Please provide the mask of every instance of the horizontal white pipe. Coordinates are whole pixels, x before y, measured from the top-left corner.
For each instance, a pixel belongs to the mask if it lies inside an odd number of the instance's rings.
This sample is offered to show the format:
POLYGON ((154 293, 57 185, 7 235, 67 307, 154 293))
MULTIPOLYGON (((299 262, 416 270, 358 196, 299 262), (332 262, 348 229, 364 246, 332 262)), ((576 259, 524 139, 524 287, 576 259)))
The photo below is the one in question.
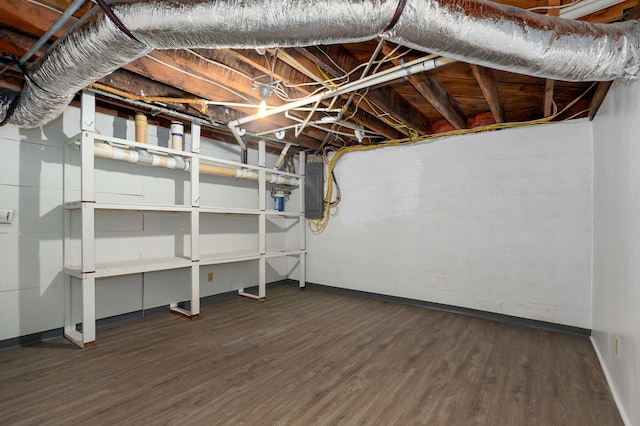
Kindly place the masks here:
MULTIPOLYGON (((258 104, 246 103, 228 102, 218 101, 204 100, 204 103, 208 105, 223 106, 242 108, 253 108, 257 109, 259 106, 258 104)), ((327 112, 339 112, 341 109, 333 108, 316 108, 316 111, 327 112)), ((311 109, 302 107, 297 109, 299 111, 308 111, 311 109)), ((267 109, 271 108, 268 105, 267 109)))
POLYGON ((624 2, 624 0, 583 0, 575 4, 560 9, 560 17, 567 19, 577 19, 618 4, 624 2))
MULTIPOLYGON (((228 123, 229 128, 236 134, 234 130, 237 126, 243 125, 261 118, 292 110, 303 106, 320 102, 323 100, 339 96, 349 92, 353 92, 401 78, 414 74, 434 69, 438 67, 456 61, 453 59, 441 57, 422 61, 412 65, 408 64, 401 65, 379 73, 363 78, 363 79, 321 92, 314 95, 267 110, 264 114, 257 114, 246 116, 228 123)), ((239 139, 238 135, 235 139, 239 139)))
MULTIPOLYGON (((94 154, 96 157, 116 160, 151 166, 172 169, 188 171, 190 167, 190 162, 179 156, 165 156, 150 153, 144 150, 139 151, 120 148, 101 142, 94 143, 94 154)), ((226 167, 207 164, 199 164, 199 170, 201 173, 220 176, 239 178, 257 181, 259 178, 259 172, 255 170, 249 169, 226 167)), ((266 172, 266 179, 267 183, 288 185, 293 186, 299 186, 299 179, 274 173, 266 172)))
POLYGON ((112 159, 151 166, 182 170, 189 170, 189 163, 185 161, 182 157, 176 156, 167 156, 152 154, 145 150, 137 151, 115 147, 105 143, 97 142, 94 145, 94 155, 99 158, 112 159))

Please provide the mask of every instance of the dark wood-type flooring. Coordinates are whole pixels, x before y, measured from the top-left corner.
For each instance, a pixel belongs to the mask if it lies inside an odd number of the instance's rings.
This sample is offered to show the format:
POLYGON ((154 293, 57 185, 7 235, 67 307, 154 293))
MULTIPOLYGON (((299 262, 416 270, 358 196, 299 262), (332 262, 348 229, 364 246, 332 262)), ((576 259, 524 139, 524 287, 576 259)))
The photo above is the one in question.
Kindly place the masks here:
POLYGON ((166 313, 98 330, 97 348, 81 351, 62 338, 37 345, 0 352, 0 425, 29 424, 154 425, 158 424, 237 425, 363 425, 618 425, 622 424, 589 339, 508 325, 465 316, 310 289, 302 291, 288 285, 269 289, 267 301, 262 303, 236 298, 203 306, 201 320, 191 321, 166 313))

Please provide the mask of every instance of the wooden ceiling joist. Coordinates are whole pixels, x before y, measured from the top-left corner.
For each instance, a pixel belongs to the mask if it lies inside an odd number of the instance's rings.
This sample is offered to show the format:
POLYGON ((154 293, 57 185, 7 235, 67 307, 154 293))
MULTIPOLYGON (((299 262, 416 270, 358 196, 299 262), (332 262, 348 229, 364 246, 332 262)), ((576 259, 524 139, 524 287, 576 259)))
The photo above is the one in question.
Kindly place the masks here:
POLYGON ((473 74, 476 79, 494 117, 496 123, 502 123, 505 121, 503 105, 500 96, 498 85, 492 70, 478 65, 470 64, 473 74))
MULTIPOLYGON (((466 121, 462 112, 457 103, 441 85, 437 81, 430 73, 423 73, 419 75, 410 75, 408 78, 409 83, 448 121, 457 129, 464 129, 466 126, 466 121)), ((386 55, 392 54, 392 48, 387 42, 383 47, 382 52, 386 55)), ((394 65, 400 65, 400 59, 393 60, 394 65)))
MULTIPOLYGON (((430 130, 430 124, 428 119, 404 100, 392 90, 370 90, 364 95, 373 106, 357 98, 354 101, 363 109, 374 116, 380 118, 386 123, 403 123, 407 126, 417 130, 420 133, 428 133, 430 130), (391 115, 391 119, 387 118, 385 114, 391 115)), ((317 61, 316 65, 319 67, 326 62, 326 56, 330 56, 335 64, 343 70, 350 71, 361 65, 360 61, 343 47, 338 45, 323 46, 324 54, 316 57, 317 61)), ((357 71, 351 78, 352 81, 360 77, 362 71, 357 71)), ((341 77, 342 73, 328 76, 334 78, 341 77)), ((406 134, 408 133, 400 127, 395 128, 406 134)), ((308 58, 315 56, 307 55, 308 58)))
POLYGON ((590 103, 588 117, 591 122, 594 119, 599 109, 604 101, 613 82, 611 80, 607 82, 602 82, 598 83, 595 93, 590 103))
POLYGON ((544 97, 543 112, 543 117, 550 117, 554 113, 553 109, 554 103, 554 92, 555 80, 547 79, 545 81, 544 97))
POLYGON ((26 53, 37 40, 23 33, 19 32, 12 28, 0 26, 0 51, 8 53, 21 57, 26 53))
MULTIPOLYGON (((49 8, 43 7, 27 1, 0 1, 0 11, 1 21, 5 24, 21 30, 25 33, 31 34, 40 37, 57 21, 61 14, 49 8)), ((57 32, 56 36, 58 37, 64 34, 76 20, 72 18, 57 32)))
POLYGON ((418 92, 452 125, 458 130, 466 128, 466 121, 462 112, 458 104, 451 96, 438 82, 431 74, 422 74, 417 80, 415 87, 418 92))

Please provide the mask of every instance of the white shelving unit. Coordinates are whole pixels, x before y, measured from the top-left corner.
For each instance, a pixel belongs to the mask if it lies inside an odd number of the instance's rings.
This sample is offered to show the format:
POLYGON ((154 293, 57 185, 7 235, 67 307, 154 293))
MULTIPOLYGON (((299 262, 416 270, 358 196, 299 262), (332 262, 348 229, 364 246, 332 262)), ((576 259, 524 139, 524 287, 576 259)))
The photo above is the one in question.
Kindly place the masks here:
MULTIPOLYGON (((258 294, 251 294, 242 289, 238 290, 239 295, 260 301, 266 297, 266 261, 271 258, 294 256, 299 258, 299 284, 301 288, 305 286, 305 269, 304 172, 304 153, 300 154, 300 175, 269 169, 270 174, 288 176, 299 180, 299 207, 297 212, 283 212, 266 209, 267 187, 266 148, 262 141, 259 145, 258 165, 251 165, 200 155, 200 125, 196 123, 191 124, 191 151, 187 152, 95 134, 95 95, 87 92, 82 94, 81 132, 68 140, 65 149, 65 181, 68 173, 67 151, 78 146, 80 150, 80 200, 69 201, 70 191, 65 182, 64 197, 65 219, 65 336, 81 348, 86 348, 95 345, 96 335, 95 327, 96 313, 95 288, 97 279, 117 276, 189 268, 191 296, 188 310, 178 306, 178 302, 170 303, 171 311, 187 318, 196 319, 200 313, 200 266, 206 266, 251 261, 258 261, 258 294), (189 172, 190 194, 187 203, 172 205, 136 203, 112 203, 96 202, 94 148, 95 140, 126 149, 145 150, 153 154, 177 156, 190 163, 189 172), (131 259, 117 262, 104 262, 96 258, 96 214, 98 210, 156 212, 190 216, 190 256, 179 256, 131 259), (258 173, 258 209, 200 206, 200 161, 205 163, 253 170, 258 173), (213 254, 200 252, 200 215, 221 215, 253 216, 258 218, 257 250, 233 251, 213 254), (272 216, 298 221, 300 238, 298 249, 266 252, 266 220, 272 216), (73 211, 79 211, 80 223, 80 256, 70 256, 70 233, 73 211), (74 278, 79 280, 82 294, 81 332, 73 318, 72 282, 74 278)), ((175 174, 186 173, 176 170, 175 174)))

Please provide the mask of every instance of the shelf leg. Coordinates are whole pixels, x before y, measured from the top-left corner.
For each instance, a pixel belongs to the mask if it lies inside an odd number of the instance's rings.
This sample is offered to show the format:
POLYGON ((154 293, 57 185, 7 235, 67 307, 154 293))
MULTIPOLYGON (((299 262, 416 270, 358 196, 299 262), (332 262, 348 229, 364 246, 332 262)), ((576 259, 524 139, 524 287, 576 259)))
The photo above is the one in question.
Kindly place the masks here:
POLYGON ((191 268, 191 291, 192 289, 191 298, 191 318, 194 319, 198 318, 200 311, 200 300, 199 265, 196 261, 191 268))
POLYGON ((64 282, 64 305, 65 310, 64 317, 64 336, 69 340, 81 348, 84 347, 82 334, 77 331, 72 319, 72 276, 66 275, 64 282))
POLYGON ((245 292, 243 288, 238 289, 238 294, 249 299, 261 301, 265 299, 266 295, 266 206, 266 153, 265 140, 260 140, 258 146, 258 166, 262 168, 258 172, 258 187, 259 207, 260 213, 258 219, 258 248, 260 255, 259 260, 258 295, 245 292))
POLYGON ((95 346, 96 334, 96 324, 95 301, 95 277, 92 275, 82 280, 83 322, 82 342, 84 348, 95 346))
POLYGON ((299 288, 303 289, 304 288, 306 287, 306 254, 305 252, 301 252, 299 256, 299 288))
POLYGON ((301 152, 299 155, 299 171, 301 176, 299 190, 299 211, 301 215, 299 222, 299 250, 301 251, 299 257, 299 288, 305 288, 306 284, 306 235, 307 229, 305 215, 305 180, 306 158, 305 153, 301 152))
POLYGON ((200 298, 199 275, 199 262, 193 262, 191 269, 191 291, 190 310, 179 307, 177 303, 169 303, 170 311, 175 314, 190 319, 195 320, 199 318, 200 310, 200 298))
POLYGON ((65 280, 65 312, 64 335, 66 338, 79 347, 85 349, 95 346, 96 334, 95 292, 95 278, 92 274, 81 280, 82 302, 82 333, 76 329, 76 325, 73 320, 72 297, 72 279, 69 275, 65 280))
POLYGON ((259 274, 258 291, 258 295, 260 299, 264 299, 266 296, 266 259, 264 256, 259 259, 259 274))

